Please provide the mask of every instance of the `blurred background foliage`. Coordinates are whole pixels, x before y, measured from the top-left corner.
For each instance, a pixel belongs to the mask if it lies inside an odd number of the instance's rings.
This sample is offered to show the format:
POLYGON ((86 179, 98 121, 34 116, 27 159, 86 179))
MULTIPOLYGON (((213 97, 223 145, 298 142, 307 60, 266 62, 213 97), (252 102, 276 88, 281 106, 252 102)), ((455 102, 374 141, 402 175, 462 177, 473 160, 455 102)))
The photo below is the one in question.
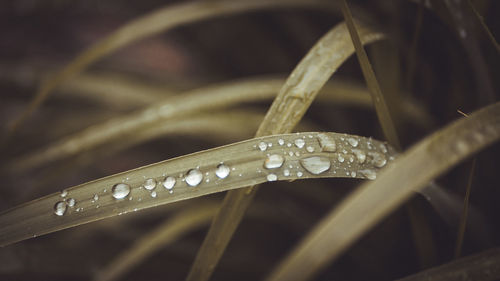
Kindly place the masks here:
MULTIPOLYGON (((240 133, 190 134, 175 134, 158 137, 115 154, 105 152, 116 144, 110 143, 99 155, 71 157, 29 171, 5 172, 10 161, 87 127, 140 109, 156 100, 215 83, 271 74, 288 75, 319 38, 343 19, 340 11, 320 8, 280 8, 227 15, 187 24, 122 48, 93 65, 86 71, 59 88, 27 121, 2 151, 2 180, 0 194, 0 210, 5 209, 76 184, 162 160, 252 137, 256 127, 243 123, 226 130, 240 133), (157 90, 153 97, 142 92, 141 88, 157 90), (134 95, 121 98, 120 93, 130 91, 134 95)), ((405 148, 437 129, 467 113, 498 100, 500 61, 498 46, 493 43, 466 0, 452 1, 348 1, 355 17, 386 32, 387 40, 366 47, 384 93, 394 114, 398 132, 405 148), (409 98, 426 110, 432 118, 422 126, 403 118, 397 100, 409 98)), ((10 121, 21 112, 35 92, 39 84, 89 46, 134 18, 179 1, 48 1, 20 0, 0 2, 0 129, 5 132, 10 121)), ((263 278, 289 250, 325 213, 362 181, 347 179, 323 179, 267 184, 260 192, 234 237, 213 276, 213 280, 254 280, 263 278)), ((23 242, 0 249, 0 280, 90 280, 115 257, 177 210, 174 206, 165 206, 74 228, 23 242)), ((408 204, 389 216, 319 276, 317 280, 386 280, 399 278, 453 260, 459 217, 451 222, 444 220, 422 196, 417 195, 408 204), (412 227, 408 214, 416 214, 419 228, 412 227), (430 238, 418 246, 418 236, 430 238)), ((477 161, 472 180, 471 204, 479 211, 486 223, 473 231, 466 232, 462 255, 468 255, 500 245, 498 169, 498 144, 476 155, 477 161)), ((122 280, 181 280, 185 277, 206 232, 204 228, 197 229, 145 260, 122 280)), ((321 130, 350 133, 384 139, 374 112, 366 107, 314 102, 303 121, 321 130)), ((451 192, 463 198, 471 169, 471 161, 465 161, 437 181, 451 192)), ((477 0, 471 2, 495 38, 500 36, 500 1, 477 0)), ((356 85, 365 85, 357 59, 354 55, 332 76, 332 81, 348 81, 356 85)), ((243 104, 236 109, 264 114, 272 101, 243 104)), ((221 199, 223 194, 208 197, 211 201, 221 199)), ((178 204, 199 204, 199 199, 178 204)))

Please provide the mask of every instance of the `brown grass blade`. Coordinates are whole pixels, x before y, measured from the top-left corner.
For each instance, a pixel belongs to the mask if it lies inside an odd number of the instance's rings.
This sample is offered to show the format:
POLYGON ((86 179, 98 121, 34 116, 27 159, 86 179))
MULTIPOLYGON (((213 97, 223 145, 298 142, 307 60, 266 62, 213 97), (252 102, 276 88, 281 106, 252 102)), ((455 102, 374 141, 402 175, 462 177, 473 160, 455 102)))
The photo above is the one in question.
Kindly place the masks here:
POLYGON ((31 114, 35 110, 40 106, 53 90, 63 82, 75 75, 81 72, 94 62, 118 49, 131 43, 152 35, 163 32, 180 25, 202 20, 207 18, 253 10, 280 7, 284 6, 288 7, 293 6, 317 6, 322 1, 286 0, 269 1, 259 0, 254 1, 225 1, 195 2, 183 3, 175 5, 171 5, 131 21, 110 35, 95 44, 91 47, 80 54, 52 78, 41 84, 39 89, 25 110, 10 124, 9 128, 8 137, 12 135, 15 131, 31 114))
MULTIPOLYGON (((158 101, 153 105, 129 114, 112 119, 100 124, 96 124, 88 128, 64 138, 48 146, 21 156, 5 165, 12 173, 18 173, 42 166, 58 160, 85 153, 98 153, 103 149, 116 152, 136 144, 167 134, 175 133, 174 128, 181 128, 180 134, 184 132, 182 125, 200 127, 203 123, 213 127, 222 122, 211 124, 204 120, 198 119, 198 123, 184 118, 192 114, 241 104, 246 102, 267 100, 275 97, 285 80, 277 77, 251 78, 234 82, 230 82, 209 86, 186 92, 178 96, 158 101)), ((353 82, 340 79, 325 84, 318 97, 322 101, 340 105, 353 105, 361 107, 372 107, 371 99, 365 88, 353 82)), ((432 127, 434 122, 428 112, 415 101, 407 98, 401 103, 406 119, 410 120, 425 128, 432 127)), ((162 88, 150 88, 148 92, 146 85, 134 84, 132 89, 141 89, 146 96, 154 96, 161 92, 162 88)), ((249 121, 255 120, 252 116, 249 121)), ((82 82, 78 82, 76 87, 82 82)), ((225 130, 225 134, 230 133, 225 130)), ((214 119, 222 119, 218 117, 214 119)))
POLYGON ((218 204, 209 204, 205 203, 199 206, 185 208, 173 217, 168 219, 153 231, 142 237, 129 249, 114 260, 96 276, 95 281, 106 281, 117 280, 140 262, 144 260, 154 252, 169 244, 174 242, 188 232, 209 224, 211 219, 215 214, 218 208, 218 204))
POLYGON ((396 129, 383 95, 382 94, 380 87, 367 55, 364 49, 349 8, 347 4, 346 0, 341 0, 341 9, 353 43, 355 48, 357 57, 360 63, 361 68, 371 94, 376 113, 382 128, 384 135, 387 139, 396 149, 401 150, 401 146, 399 140, 396 129))
MULTIPOLYGON (((350 40, 346 26, 342 23, 336 26, 320 39, 296 67, 285 83, 268 111, 264 120, 255 136, 261 136, 279 133, 291 132, 307 110, 321 88, 340 65, 354 52, 354 48, 350 40)), ((197 255, 186 280, 192 281, 208 280, 213 272, 232 236, 243 217, 245 212, 256 193, 256 186, 230 192, 226 196, 220 210, 214 219, 207 235, 197 255)), ((365 44, 382 38, 382 34, 375 32, 364 26, 360 26, 360 36, 365 44)))
POLYGON ((298 245, 272 273, 267 280, 271 281, 286 280, 307 280, 333 260, 378 222, 407 199, 416 191, 425 187, 430 181, 455 165, 460 161, 497 140, 500 136, 500 102, 471 114, 469 118, 459 120, 419 142, 402 155, 392 164, 385 168, 375 182, 364 184, 360 187, 338 206, 333 209, 298 245))
POLYGON ((375 178, 378 170, 396 156, 394 150, 383 143, 367 138, 350 135, 333 133, 297 133, 258 138, 195 153, 135 169, 76 186, 8 210, 0 214, 0 246, 4 246, 18 241, 105 218, 173 202, 194 198, 214 193, 277 180, 289 180, 324 177, 375 178))

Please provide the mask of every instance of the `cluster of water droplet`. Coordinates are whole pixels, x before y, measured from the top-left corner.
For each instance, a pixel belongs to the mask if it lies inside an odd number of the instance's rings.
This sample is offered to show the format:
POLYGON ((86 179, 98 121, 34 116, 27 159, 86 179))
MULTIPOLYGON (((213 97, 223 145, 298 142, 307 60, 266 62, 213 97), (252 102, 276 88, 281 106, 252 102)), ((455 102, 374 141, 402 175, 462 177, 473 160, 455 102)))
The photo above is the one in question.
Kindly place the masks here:
MULTIPOLYGON (((320 175, 328 171, 333 174, 337 174, 338 170, 343 170, 345 175, 353 177, 358 177, 370 179, 376 179, 376 169, 384 167, 388 161, 385 155, 388 151, 386 145, 378 143, 378 149, 372 140, 363 141, 359 138, 351 136, 337 137, 324 133, 320 133, 315 136, 309 135, 309 139, 304 135, 298 135, 292 142, 287 142, 281 138, 277 140, 278 147, 282 147, 282 153, 273 149, 273 153, 268 153, 263 165, 269 172, 266 177, 268 181, 274 181, 278 179, 278 172, 280 167, 285 178, 295 175, 300 178, 303 174, 303 170, 313 175, 320 175), (332 165, 333 161, 338 164, 333 167, 332 165), (285 165, 285 161, 290 163, 285 165)), ((260 151, 265 152, 272 147, 272 142, 260 141, 256 146, 260 151)))
MULTIPOLYGON (((280 179, 286 179, 301 178, 305 172, 313 176, 321 175, 327 172, 341 176, 359 177, 369 179, 375 179, 377 174, 376 170, 385 166, 388 161, 386 155, 388 150, 385 145, 373 141, 346 135, 343 137, 336 134, 318 133, 320 134, 298 134, 290 140, 267 138, 258 141, 253 147, 260 153, 265 154, 263 169, 257 169, 257 173, 263 175, 267 181, 276 181, 280 179)), ((151 197, 155 198, 161 194, 158 190, 162 185, 171 195, 179 181, 184 182, 187 187, 197 187, 204 182, 208 183, 212 180, 223 180, 229 177, 234 169, 221 162, 215 168, 213 172, 202 172, 199 167, 192 168, 177 176, 164 174, 162 178, 146 178, 138 185, 138 189, 143 189, 148 192, 151 197)), ((111 188, 111 196, 116 200, 132 200, 132 187, 128 178, 122 182, 114 184, 111 188)), ((64 190, 61 196, 64 200, 58 201, 54 206, 54 213, 59 216, 63 216, 67 211, 67 209, 75 206, 76 202, 74 198, 66 198, 68 192, 64 190)), ((99 195, 95 194, 89 201, 95 204, 99 199, 99 195)), ((76 208, 77 213, 84 208, 76 208)), ((141 196, 136 201, 142 201, 141 196)), ((242 177, 241 171, 238 176, 242 177)))

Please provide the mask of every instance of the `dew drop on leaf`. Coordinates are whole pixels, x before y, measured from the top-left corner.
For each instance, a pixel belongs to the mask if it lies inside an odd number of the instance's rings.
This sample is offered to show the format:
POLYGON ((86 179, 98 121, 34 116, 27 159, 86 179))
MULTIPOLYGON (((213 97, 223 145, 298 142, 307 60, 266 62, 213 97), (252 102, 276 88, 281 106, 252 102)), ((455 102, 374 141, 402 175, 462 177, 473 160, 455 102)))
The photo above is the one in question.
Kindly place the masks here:
POLYGON ((147 179, 146 179, 143 185, 145 189, 149 190, 153 190, 156 187, 157 183, 155 179, 149 178, 147 179))
POLYGON ((342 154, 339 154, 338 157, 338 161, 341 163, 343 163, 345 159, 344 158, 342 154))
POLYGON ((112 196, 116 199, 122 199, 128 196, 130 192, 130 187, 128 184, 122 183, 117 183, 119 184, 115 184, 112 188, 112 196))
POLYGON ((54 206, 54 213, 58 216, 63 216, 65 214, 67 207, 67 206, 66 202, 62 201, 58 201, 54 206))
POLYGON ((258 145, 258 146, 261 151, 265 151, 267 148, 267 144, 264 142, 260 142, 258 145))
POLYGON ((67 205, 70 207, 74 207, 76 203, 75 199, 73 198, 68 198, 67 201, 67 205))
MULTIPOLYGON (((199 185, 200 183, 203 179, 203 174, 197 169, 192 169, 188 171, 185 178, 186 182, 189 186, 194 186, 192 187, 199 185)), ((267 148, 267 145, 266 146, 267 148)))
POLYGON ((304 169, 313 174, 318 175, 330 169, 331 164, 329 159, 326 157, 315 156, 306 158, 300 160, 300 163, 304 169))
POLYGON ((352 147, 357 147, 358 145, 358 140, 354 138, 348 138, 347 140, 352 147))
POLYGON ((217 177, 223 179, 227 177, 230 173, 230 168, 224 164, 222 163, 217 166, 215 173, 217 177))
POLYGON ((366 154, 363 150, 357 149, 353 149, 352 151, 356 157, 359 163, 362 164, 365 162, 366 158, 366 154))
POLYGON ((296 139, 294 142, 297 147, 300 148, 304 147, 305 143, 305 141, 303 139, 299 138, 300 139, 296 139))
POLYGON ((267 180, 270 181, 275 181, 277 180, 277 176, 274 174, 268 174, 267 176, 267 180))
POLYGON ((170 190, 175 186, 176 182, 176 179, 174 177, 170 176, 169 176, 167 177, 166 177, 162 184, 163 184, 164 188, 168 189, 166 190, 170 190))
POLYGON ((374 166, 380 168, 385 166, 387 162, 387 161, 384 155, 380 153, 376 152, 369 152, 369 157, 370 155, 373 159, 372 162, 374 166))

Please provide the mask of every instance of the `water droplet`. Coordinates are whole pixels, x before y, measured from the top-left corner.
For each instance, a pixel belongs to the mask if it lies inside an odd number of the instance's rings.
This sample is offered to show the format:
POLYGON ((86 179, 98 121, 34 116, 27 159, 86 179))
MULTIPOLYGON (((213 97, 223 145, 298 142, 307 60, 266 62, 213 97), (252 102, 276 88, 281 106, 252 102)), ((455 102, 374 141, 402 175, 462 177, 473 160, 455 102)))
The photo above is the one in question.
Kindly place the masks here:
POLYGON ((271 146, 272 148, 272 143, 270 141, 268 144, 269 149, 271 146))
POLYGON ((302 177, 303 175, 304 174, 300 171, 297 172, 297 177, 302 177))
POLYGON ((98 194, 95 194, 93 198, 94 201, 97 201, 99 198, 98 194))
POLYGON ((287 143, 287 147, 291 147, 293 145, 291 143, 287 143))
POLYGON ((267 176, 267 180, 270 181, 275 181, 277 180, 277 176, 274 174, 268 174, 267 176))
POLYGON ((295 154, 295 156, 299 157, 300 156, 300 152, 298 151, 296 151, 295 154))
POLYGON ((170 190, 174 187, 176 183, 176 179, 174 177, 170 176, 166 177, 162 184, 166 189, 170 190))
POLYGON ((299 138, 300 139, 297 139, 294 141, 295 145, 299 148, 303 148, 305 144, 305 141, 303 139, 299 138))
POLYGON ((67 201, 67 205, 70 207, 74 207, 76 203, 75 199, 73 198, 68 198, 67 201))
POLYGON ((129 195, 130 191, 130 187, 128 184, 122 183, 117 183, 119 184, 115 184, 112 188, 112 196, 116 199, 122 199, 129 195))
POLYGON ((327 157, 313 156, 314 157, 305 158, 300 160, 300 164, 309 172, 313 174, 318 175, 330 169, 330 161, 327 157))
POLYGON ((352 149, 352 151, 355 155, 359 163, 362 164, 365 162, 366 158, 366 154, 363 150, 357 149, 352 149))
POLYGON ((260 142, 258 146, 261 151, 265 151, 267 148, 267 144, 264 142, 260 142))
POLYGON ((354 179, 355 178, 357 174, 354 170, 352 173, 351 171, 351 175, 354 179))
POLYGON ((226 178, 230 173, 230 168, 224 164, 222 163, 218 165, 216 169, 216 176, 222 179, 226 178))
POLYGON ((60 196, 63 198, 67 196, 68 193, 67 190, 64 190, 62 191, 60 196))
MULTIPOLYGON (((188 171, 185 178, 186 182, 189 186, 197 186, 203 179, 203 174, 197 169, 192 169, 188 171)), ((265 143, 264 144, 265 146, 265 143)))
POLYGON ((155 198, 156 196, 157 198, 157 194, 156 191, 152 191, 151 193, 151 197, 155 198))
POLYGON ((356 147, 357 147, 359 142, 358 141, 357 139, 353 138, 348 138, 347 140, 351 146, 356 147))
POLYGON ((368 179, 373 180, 375 180, 377 176, 375 171, 370 169, 367 169, 358 171, 359 172, 368 179))
POLYGON ((149 178, 147 179, 146 179, 143 185, 145 189, 149 190, 153 190, 156 187, 157 183, 155 179, 149 178))
POLYGON ((384 152, 384 154, 388 152, 387 146, 383 143, 381 145, 380 143, 380 148, 382 152, 383 154, 384 152))
POLYGON ((323 151, 330 152, 335 152, 336 150, 336 144, 334 140, 327 135, 325 134, 318 134, 318 139, 321 147, 323 151))
POLYGON ((311 153, 314 152, 314 147, 310 146, 308 146, 307 145, 306 150, 311 153))
POLYGON ((290 171, 287 169, 286 168, 283 172, 284 176, 288 177, 289 175, 290 177, 290 171))
POLYGON ((276 154, 272 154, 267 157, 264 163, 264 167, 268 169, 274 169, 279 168, 283 165, 284 161, 284 157, 280 155, 276 154))
POLYGON ((54 213, 58 216, 63 216, 65 214, 67 207, 66 202, 62 201, 58 201, 54 206, 54 213))
POLYGON ((349 162, 352 163, 354 162, 354 157, 351 155, 349 155, 349 162))
POLYGON ((342 154, 339 154, 338 157, 338 161, 341 163, 343 163, 345 159, 344 158, 342 154))
POLYGON ((283 143, 285 143, 283 139, 279 139, 278 142, 278 144, 281 146, 285 144, 283 143))
POLYGON ((374 166, 380 168, 386 165, 387 161, 384 155, 380 153, 376 152, 369 152, 368 155, 372 157, 372 162, 374 166))
POLYGON ((289 155, 292 156, 294 155, 293 151, 289 151, 289 155))

